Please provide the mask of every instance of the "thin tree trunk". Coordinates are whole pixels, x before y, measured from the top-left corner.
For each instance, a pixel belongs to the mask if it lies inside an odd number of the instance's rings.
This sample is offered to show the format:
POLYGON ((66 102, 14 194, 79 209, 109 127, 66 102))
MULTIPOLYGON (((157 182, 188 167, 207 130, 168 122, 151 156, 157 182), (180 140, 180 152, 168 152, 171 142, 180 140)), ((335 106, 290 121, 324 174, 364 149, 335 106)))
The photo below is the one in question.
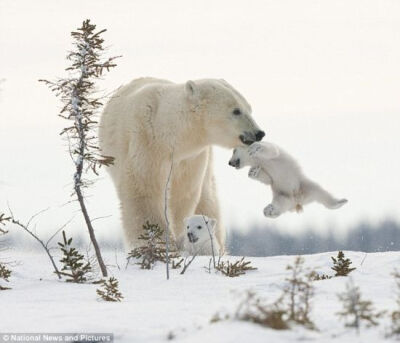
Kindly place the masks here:
POLYGON ((103 277, 107 277, 107 270, 103 260, 99 246, 97 242, 92 224, 90 219, 85 205, 83 196, 79 185, 75 185, 75 191, 77 195, 80 206, 88 229, 90 238, 93 245, 98 262, 102 273, 103 277))

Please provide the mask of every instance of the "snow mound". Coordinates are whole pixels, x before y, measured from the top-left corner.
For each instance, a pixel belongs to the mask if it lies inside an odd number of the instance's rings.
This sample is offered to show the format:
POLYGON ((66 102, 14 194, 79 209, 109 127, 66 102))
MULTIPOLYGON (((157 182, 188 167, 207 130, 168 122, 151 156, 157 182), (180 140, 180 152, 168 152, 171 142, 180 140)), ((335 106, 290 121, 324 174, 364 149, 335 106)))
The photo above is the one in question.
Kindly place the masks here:
MULTIPOLYGON (((176 342, 204 343, 251 342, 293 342, 301 340, 320 342, 371 342, 388 341, 384 336, 389 324, 388 316, 381 320, 379 327, 361 330, 360 337, 354 331, 345 327, 335 314, 341 307, 336 294, 343 291, 348 278, 340 277, 314 282, 315 294, 311 316, 319 331, 312 331, 300 328, 284 331, 275 331, 250 323, 229 320, 211 324, 210 320, 217 311, 234 311, 239 295, 249 289, 272 302, 280 295, 282 286, 288 273, 286 266, 293 263, 295 256, 249 258, 257 269, 237 278, 229 278, 220 274, 208 273, 205 268, 209 262, 209 257, 198 257, 183 276, 176 270, 172 270, 170 281, 165 278, 165 265, 159 264, 152 270, 142 270, 136 265, 125 266, 126 262, 124 253, 104 252, 110 274, 118 278, 124 298, 121 303, 110 303, 99 300, 96 294, 97 284, 72 284, 59 281, 52 271, 50 263, 44 254, 16 251, 9 251, 8 256, 20 263, 13 267, 13 274, 10 280, 11 290, 0 291, 0 320, 2 332, 113 332, 115 342, 158 342, 167 341, 169 335, 176 342)), ((357 269, 351 274, 355 284, 360 287, 363 297, 373 301, 376 309, 392 311, 396 306, 396 284, 391 274, 399 261, 399 253, 391 252, 366 254, 361 252, 345 252, 357 269)), ((330 257, 338 252, 305 255, 305 265, 314 268, 320 273, 333 274, 330 257)))

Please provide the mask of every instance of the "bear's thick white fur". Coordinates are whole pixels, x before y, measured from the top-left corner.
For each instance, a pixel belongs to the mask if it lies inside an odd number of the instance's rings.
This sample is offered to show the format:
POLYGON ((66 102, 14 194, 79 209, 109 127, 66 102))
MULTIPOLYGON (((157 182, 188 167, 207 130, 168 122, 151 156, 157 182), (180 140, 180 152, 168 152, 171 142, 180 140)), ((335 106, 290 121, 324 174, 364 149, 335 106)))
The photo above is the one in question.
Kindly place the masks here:
POLYGON ((185 251, 190 253, 192 255, 199 255, 208 254, 210 251, 215 253, 213 255, 218 255, 223 254, 215 237, 215 231, 217 220, 213 218, 210 218, 204 215, 194 215, 184 219, 184 227, 186 232, 185 245, 184 243, 185 251))
POLYGON ((231 149, 243 143, 248 144, 261 139, 264 134, 251 117, 251 107, 244 98, 224 80, 205 79, 178 84, 165 80, 150 78, 143 78, 135 80, 119 89, 108 103, 101 118, 99 135, 102 154, 115 157, 115 163, 109 169, 121 203, 122 219, 128 249, 137 246, 139 236, 146 221, 165 227, 164 205, 164 194, 172 161, 173 165, 167 202, 170 229, 179 246, 184 237, 183 219, 196 213, 201 213, 218 220, 215 233, 219 246, 225 246, 225 231, 221 223, 220 212, 212 166, 212 145, 217 145, 231 149))
POLYGON ((345 199, 337 199, 316 183, 305 176, 296 160, 286 152, 274 144, 267 142, 257 142, 247 147, 239 147, 234 149, 232 157, 229 164, 237 168, 241 168, 247 166, 252 166, 248 173, 249 177, 271 186, 273 194, 272 202, 264 210, 264 215, 267 217, 275 218, 287 211, 301 211, 303 205, 313 202, 318 202, 330 209, 335 209, 344 205, 348 201, 345 199))

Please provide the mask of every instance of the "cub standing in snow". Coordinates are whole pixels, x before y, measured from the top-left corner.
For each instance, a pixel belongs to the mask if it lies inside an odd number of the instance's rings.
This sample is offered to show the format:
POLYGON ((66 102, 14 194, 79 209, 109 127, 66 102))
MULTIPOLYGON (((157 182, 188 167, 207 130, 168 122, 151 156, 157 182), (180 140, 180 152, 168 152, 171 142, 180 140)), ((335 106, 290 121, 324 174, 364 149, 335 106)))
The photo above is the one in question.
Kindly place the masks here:
POLYGON ((264 210, 265 217, 275 218, 287 211, 302 211, 302 206, 312 202, 318 202, 330 209, 336 209, 344 205, 348 201, 345 199, 337 199, 316 183, 305 176, 295 159, 283 150, 274 144, 267 142, 258 142, 246 147, 236 147, 228 164, 238 169, 247 166, 252 166, 248 174, 250 178, 254 179, 271 186, 273 194, 273 199, 271 204, 267 205, 264 210))
POLYGON ((186 230, 185 251, 189 252, 193 255, 198 255, 209 254, 213 253, 217 256, 220 252, 220 248, 215 236, 216 219, 210 218, 204 215, 194 215, 184 219, 184 223, 186 230))

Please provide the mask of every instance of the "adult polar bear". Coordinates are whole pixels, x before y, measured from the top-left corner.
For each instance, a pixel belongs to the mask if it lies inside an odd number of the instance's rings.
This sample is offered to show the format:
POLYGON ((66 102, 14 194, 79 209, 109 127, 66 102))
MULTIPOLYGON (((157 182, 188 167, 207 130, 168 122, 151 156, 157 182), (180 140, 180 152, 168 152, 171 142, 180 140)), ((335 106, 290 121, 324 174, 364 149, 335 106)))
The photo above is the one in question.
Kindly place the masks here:
POLYGON ((212 145, 231 148, 261 140, 264 134, 251 117, 251 108, 243 96, 224 80, 206 79, 177 84, 165 80, 150 78, 140 78, 119 89, 106 106, 101 118, 99 135, 102 154, 115 157, 114 165, 109 169, 120 199, 124 232, 128 250, 136 246, 145 221, 165 226, 164 207, 165 189, 173 156, 173 164, 168 201, 170 228, 175 240, 179 242, 184 236, 183 219, 196 213, 217 219, 217 226, 215 232, 219 245, 223 248, 225 241, 225 231, 221 223, 219 206, 212 167, 212 145))

